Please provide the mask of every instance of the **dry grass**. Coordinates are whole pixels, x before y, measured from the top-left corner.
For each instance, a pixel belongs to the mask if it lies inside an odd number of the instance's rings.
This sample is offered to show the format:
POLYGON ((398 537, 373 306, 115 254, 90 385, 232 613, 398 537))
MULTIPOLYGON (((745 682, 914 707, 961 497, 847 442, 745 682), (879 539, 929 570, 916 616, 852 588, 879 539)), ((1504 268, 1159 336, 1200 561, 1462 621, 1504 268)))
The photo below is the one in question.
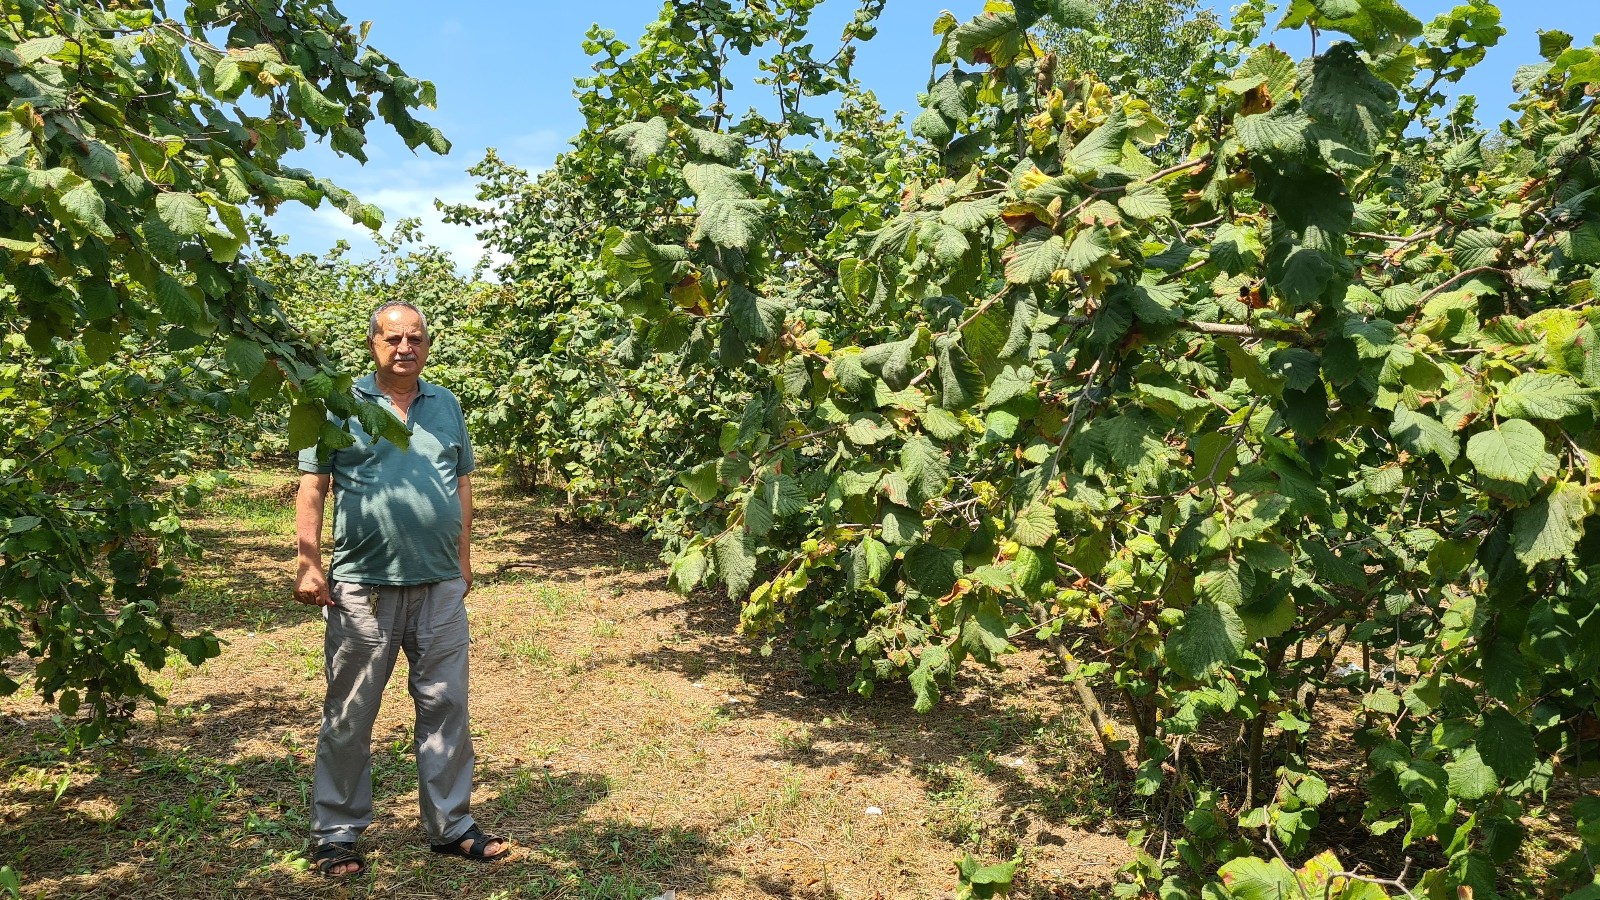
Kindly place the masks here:
POLYGON ((871 701, 814 689, 782 651, 766 658, 735 634, 736 612, 724 598, 670 594, 652 550, 626 534, 564 530, 541 503, 488 480, 479 491, 478 585, 468 601, 475 635, 472 697, 479 761, 475 813, 485 827, 516 842, 513 858, 488 868, 431 855, 418 828, 404 672, 395 672, 376 732, 373 767, 379 818, 363 840, 371 876, 335 886, 306 872, 307 801, 321 696, 321 622, 315 610, 290 603, 292 474, 253 472, 191 524, 211 551, 178 604, 186 626, 208 625, 227 641, 223 656, 196 669, 179 663, 156 675, 170 701, 164 710, 143 712, 127 744, 61 757, 52 713, 23 693, 0 706, 0 859, 21 874, 23 897, 150 897, 295 896, 651 898, 670 888, 683 898, 941 898, 955 889, 952 861, 966 851, 994 860, 1019 850, 1028 861, 1018 897, 1101 897, 1130 850, 1105 824, 1110 801, 1082 728, 1062 709, 1063 690, 1040 658, 1023 653, 1001 673, 980 673, 931 716, 915 715, 904 692, 890 687, 871 701))

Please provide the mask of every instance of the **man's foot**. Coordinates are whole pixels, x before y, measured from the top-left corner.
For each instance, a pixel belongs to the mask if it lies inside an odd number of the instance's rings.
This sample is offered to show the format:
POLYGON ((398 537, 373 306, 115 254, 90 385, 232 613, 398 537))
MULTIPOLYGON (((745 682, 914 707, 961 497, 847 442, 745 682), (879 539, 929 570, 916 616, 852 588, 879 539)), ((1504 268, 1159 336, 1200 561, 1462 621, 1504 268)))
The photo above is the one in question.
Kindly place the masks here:
POLYGON ((510 853, 510 847, 508 842, 499 837, 485 834, 475 823, 457 841, 430 845, 432 851, 440 854, 458 856, 472 861, 487 862, 502 858, 510 853))
POLYGON ((312 859, 314 871, 325 877, 336 878, 358 877, 366 872, 366 865, 363 858, 354 852, 355 842, 326 842, 315 846, 312 859))

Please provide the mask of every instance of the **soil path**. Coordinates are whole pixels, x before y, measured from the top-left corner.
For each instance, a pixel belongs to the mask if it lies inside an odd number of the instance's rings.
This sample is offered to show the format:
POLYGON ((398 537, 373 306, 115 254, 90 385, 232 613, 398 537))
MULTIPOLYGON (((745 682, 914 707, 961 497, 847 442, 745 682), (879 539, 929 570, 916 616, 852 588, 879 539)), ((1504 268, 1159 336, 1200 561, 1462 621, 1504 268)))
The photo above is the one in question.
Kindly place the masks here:
MULTIPOLYGON (((999 672, 972 672, 932 715, 916 715, 903 688, 888 687, 871 700, 810 685, 793 656, 736 635, 737 610, 719 595, 680 597, 668 591, 653 549, 621 532, 588 533, 559 524, 544 502, 490 481, 478 489, 477 585, 468 601, 474 634, 472 704, 479 766, 474 811, 485 828, 515 841, 514 857, 489 867, 429 855, 418 828, 404 659, 391 681, 375 734, 374 781, 379 817, 363 839, 370 877, 333 888, 338 895, 504 897, 685 898, 940 898, 954 896, 954 860, 968 851, 989 862, 1021 852, 1026 862, 1015 897, 1102 897, 1131 850, 1106 824, 1111 799, 1085 731, 1062 705, 1066 690, 1040 655, 1019 653, 999 672)), ((63 757, 52 748, 59 730, 49 710, 25 693, 0 703, 0 859, 19 871, 25 896, 186 897, 326 895, 331 886, 304 870, 305 811, 321 698, 321 622, 315 610, 290 603, 293 474, 251 473, 192 525, 208 552, 180 601, 185 626, 209 625, 228 642, 221 657, 195 669, 180 663, 157 675, 169 705, 143 714, 127 745, 63 757)))

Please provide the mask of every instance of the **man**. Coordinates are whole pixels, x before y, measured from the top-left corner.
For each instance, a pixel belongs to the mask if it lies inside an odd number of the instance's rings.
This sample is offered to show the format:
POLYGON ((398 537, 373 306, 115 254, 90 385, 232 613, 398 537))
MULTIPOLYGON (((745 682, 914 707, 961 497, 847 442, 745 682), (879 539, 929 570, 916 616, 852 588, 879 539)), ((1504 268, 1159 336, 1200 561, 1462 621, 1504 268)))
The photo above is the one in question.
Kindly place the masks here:
POLYGON ((371 735, 385 686, 402 649, 410 666, 408 687, 415 704, 415 738, 421 819, 434 852, 487 862, 511 852, 506 841, 483 833, 468 813, 474 760, 467 705, 468 633, 464 599, 471 587, 471 475, 476 465, 459 402, 451 392, 420 379, 430 346, 425 317, 412 304, 396 302, 382 305, 369 321, 368 340, 376 371, 353 386, 359 397, 386 405, 413 432, 408 450, 371 438, 355 419, 346 423, 356 442, 320 461, 314 447, 301 452, 297 515, 298 567, 294 599, 323 607, 327 688, 316 760, 311 823, 316 871, 330 877, 360 876, 367 866, 354 847, 360 834, 372 822, 371 735), (330 576, 324 577, 320 547, 324 507, 331 481, 335 504, 334 548, 330 576))

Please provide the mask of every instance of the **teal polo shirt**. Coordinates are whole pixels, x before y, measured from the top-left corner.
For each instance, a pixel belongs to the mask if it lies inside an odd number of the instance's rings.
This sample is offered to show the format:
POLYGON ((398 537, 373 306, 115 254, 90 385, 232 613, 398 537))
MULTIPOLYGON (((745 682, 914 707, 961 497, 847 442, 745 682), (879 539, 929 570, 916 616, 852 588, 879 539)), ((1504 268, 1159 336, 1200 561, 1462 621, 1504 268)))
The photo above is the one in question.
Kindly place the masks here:
MULTIPOLYGON (((301 472, 331 475, 335 508, 334 543, 330 578, 334 581, 383 585, 429 584, 457 578, 461 576, 458 544, 462 521, 457 479, 474 471, 475 461, 460 403, 449 390, 419 379, 417 396, 411 401, 405 422, 412 434, 407 450, 389 441, 375 441, 354 418, 345 423, 356 443, 333 452, 325 464, 318 461, 315 446, 301 451, 299 465, 301 472)), ((377 386, 374 374, 357 380, 353 390, 357 398, 380 403, 398 416, 396 408, 377 386)))

